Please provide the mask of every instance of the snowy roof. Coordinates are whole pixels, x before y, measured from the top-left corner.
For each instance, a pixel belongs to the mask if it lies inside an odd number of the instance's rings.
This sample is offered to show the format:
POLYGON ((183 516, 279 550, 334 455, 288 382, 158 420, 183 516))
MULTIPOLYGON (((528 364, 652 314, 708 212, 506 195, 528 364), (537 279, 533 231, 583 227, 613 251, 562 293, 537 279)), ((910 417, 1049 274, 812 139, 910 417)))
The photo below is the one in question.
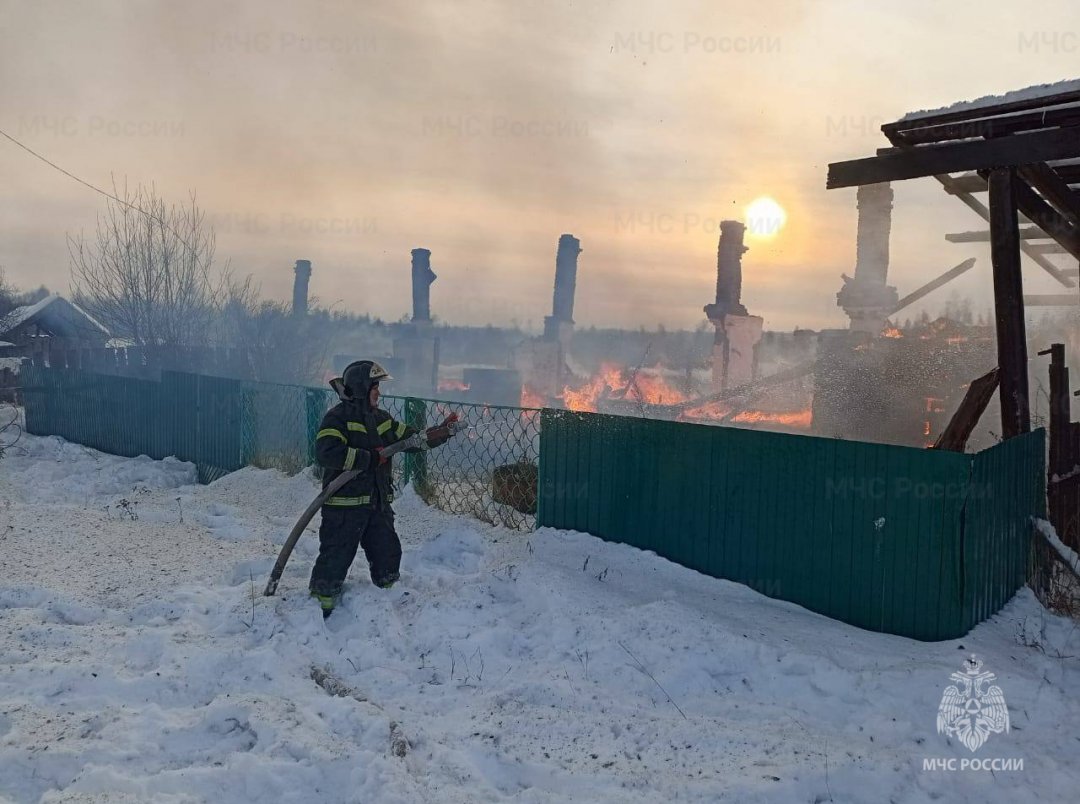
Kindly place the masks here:
POLYGON ((98 330, 107 336, 110 334, 107 329, 79 306, 57 294, 52 294, 32 305, 27 305, 14 309, 6 316, 0 319, 0 334, 9 333, 41 317, 47 312, 51 312, 57 308, 63 308, 63 314, 70 320, 73 313, 84 320, 90 327, 98 330))
MULTIPOLYGON (((1077 93, 1077 98, 1071 103, 1080 103, 1080 78, 1046 84, 1036 85, 1012 91, 999 95, 989 95, 974 100, 962 101, 936 109, 911 112, 901 118, 899 122, 916 120, 925 117, 949 113, 973 111, 1021 101, 1030 101, 1062 95, 1066 93, 1077 93)), ((1059 101, 1064 104, 1070 101, 1059 101)))

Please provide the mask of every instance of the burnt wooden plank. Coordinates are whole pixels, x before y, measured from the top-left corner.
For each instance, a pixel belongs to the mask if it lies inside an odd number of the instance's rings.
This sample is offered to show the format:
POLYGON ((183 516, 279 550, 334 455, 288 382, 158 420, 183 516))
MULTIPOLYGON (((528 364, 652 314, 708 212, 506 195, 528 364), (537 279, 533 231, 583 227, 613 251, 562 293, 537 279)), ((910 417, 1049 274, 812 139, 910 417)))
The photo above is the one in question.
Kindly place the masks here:
POLYGON ((1043 198, 1024 180, 1018 177, 1013 183, 1013 192, 1017 209, 1022 212, 1037 226, 1048 234, 1074 257, 1080 260, 1080 227, 1076 226, 1060 213, 1043 198))
MULTIPOLYGON (((987 191, 986 181, 976 172, 971 172, 948 178, 948 182, 944 183, 946 192, 951 195, 982 193, 987 191)), ((1051 168, 1068 190, 1072 200, 1080 205, 1080 166, 1069 166, 1051 168)))
MULTIPOLYGON (((1028 244, 1028 248, 1035 253, 1040 255, 1053 254, 1067 254, 1067 250, 1055 241, 1046 243, 1032 243, 1028 244)), ((1061 269, 1061 274, 1070 277, 1075 277, 1080 275, 1080 270, 1076 269, 1061 269)))
POLYGON ((890 312, 890 316, 910 305, 969 270, 976 262, 976 258, 970 258, 963 262, 899 300, 897 304, 890 312))
MULTIPOLYGON (((1034 253, 1030 249, 1028 243, 1021 239, 1020 250, 1063 286, 1070 289, 1076 285, 1072 280, 1066 277, 1043 255, 1034 253)), ((978 214, 985 220, 989 222, 990 218, 989 208, 969 193, 959 193, 956 197, 967 206, 978 214)), ((934 178, 944 185, 949 177, 937 174, 934 178)))
POLYGON ((999 370, 995 368, 986 374, 972 381, 963 399, 947 425, 936 441, 933 447, 935 449, 963 452, 971 433, 976 425, 998 386, 999 380, 999 370))
POLYGON ((1020 183, 1013 168, 999 168, 988 175, 990 195, 991 251, 993 270, 998 361, 1000 372, 999 390, 1003 438, 1008 439, 1030 431, 1030 421, 1027 366, 1027 352, 1020 256, 1020 240, 1018 234, 1017 187, 1020 183))
MULTIPOLYGON (((991 234, 989 230, 977 230, 971 231, 945 234, 945 238, 948 242, 957 243, 990 242, 991 234)), ((1018 233, 1021 240, 1042 240, 1051 239, 1049 234, 1034 226, 1020 228, 1018 233)))
POLYGON ((1080 127, 1070 127, 1009 136, 992 140, 980 140, 925 146, 890 154, 829 164, 827 189, 831 189, 930 176, 968 170, 986 170, 1067 158, 1080 157, 1080 127))
POLYGON ((1049 409, 1049 470, 1051 474, 1064 474, 1071 466, 1067 468, 1063 465, 1065 458, 1069 457, 1068 442, 1068 426, 1071 419, 1069 381, 1069 370, 1065 362, 1065 349, 1063 343, 1052 343, 1050 348, 1039 352, 1040 356, 1050 355, 1049 379, 1050 389, 1049 409))
POLYGON ((1080 226, 1080 197, 1070 189, 1069 185, 1050 167, 1045 162, 1021 167, 1019 171, 1021 177, 1043 196, 1058 212, 1076 226, 1080 226))

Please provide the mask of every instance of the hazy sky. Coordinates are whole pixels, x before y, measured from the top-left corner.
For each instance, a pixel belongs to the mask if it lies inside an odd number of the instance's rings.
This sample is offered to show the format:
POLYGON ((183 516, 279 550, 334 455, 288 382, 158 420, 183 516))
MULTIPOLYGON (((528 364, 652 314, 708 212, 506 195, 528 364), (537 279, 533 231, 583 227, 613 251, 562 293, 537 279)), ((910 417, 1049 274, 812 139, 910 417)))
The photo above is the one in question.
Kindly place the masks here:
MULTIPOLYGON (((396 319, 409 310, 409 250, 421 246, 433 250, 433 313, 450 323, 539 323, 550 310, 556 239, 566 231, 582 239, 576 317, 579 325, 696 326, 714 290, 717 225, 760 195, 774 196, 788 212, 787 226, 773 240, 750 240, 744 263, 744 303, 772 329, 846 325, 834 295, 855 261, 855 190, 824 190, 827 163, 867 155, 886 143, 877 127, 904 112, 1080 75, 1080 21, 1074 0, 879 3, 863 0, 725 2, 568 0, 437 2, 0 2, 0 127, 72 172, 105 188, 113 179, 150 183, 179 202, 193 189, 217 228, 219 257, 258 279, 266 296, 288 298, 296 258, 313 260, 312 292, 324 303, 396 319)), ((14 284, 68 289, 67 234, 91 229, 104 199, 0 139, 0 264, 14 284)), ((956 287, 984 304, 990 298, 989 249, 945 243, 946 231, 981 228, 981 220, 928 179, 896 184, 891 279, 903 294, 972 255, 980 262, 956 287)), ((1057 285, 1028 262, 1026 290, 1052 293, 1057 285)))

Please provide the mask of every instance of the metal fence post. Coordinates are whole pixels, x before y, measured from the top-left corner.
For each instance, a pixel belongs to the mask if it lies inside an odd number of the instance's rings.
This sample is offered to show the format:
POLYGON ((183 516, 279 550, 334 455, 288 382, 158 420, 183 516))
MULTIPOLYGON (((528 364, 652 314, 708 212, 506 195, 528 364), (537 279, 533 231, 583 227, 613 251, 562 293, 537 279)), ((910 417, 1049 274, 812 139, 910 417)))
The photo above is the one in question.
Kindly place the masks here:
POLYGON ((316 462, 315 447, 315 435, 318 431, 319 425, 325 412, 324 405, 324 394, 319 390, 307 388, 305 392, 306 424, 307 462, 309 466, 316 462))
MULTIPOLYGON (((422 452, 416 454, 406 454, 404 458, 403 477, 402 485, 407 486, 412 481, 417 492, 424 499, 428 483, 426 454, 422 452)), ((406 424, 420 431, 426 429, 426 403, 422 400, 410 397, 405 400, 404 416, 406 424)))

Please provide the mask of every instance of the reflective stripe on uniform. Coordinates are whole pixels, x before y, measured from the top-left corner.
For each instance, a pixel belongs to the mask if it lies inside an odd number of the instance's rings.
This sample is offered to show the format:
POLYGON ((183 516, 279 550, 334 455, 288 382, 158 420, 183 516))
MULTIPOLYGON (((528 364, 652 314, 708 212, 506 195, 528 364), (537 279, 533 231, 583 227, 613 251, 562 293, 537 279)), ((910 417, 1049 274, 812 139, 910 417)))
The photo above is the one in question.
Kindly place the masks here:
POLYGON ((346 497, 338 496, 330 497, 324 504, 329 506, 342 507, 356 507, 366 505, 370 503, 370 496, 365 495, 357 497, 346 497))
POLYGON ((348 442, 346 436, 337 429, 328 428, 319 431, 317 435, 316 440, 326 437, 333 437, 338 438, 343 442, 347 444, 348 442))
POLYGON ((343 469, 347 471, 353 469, 358 452, 357 448, 349 447, 347 450, 346 458, 344 464, 343 469))
POLYGON ((399 439, 404 436, 407 427, 405 423, 398 423, 396 430, 396 434, 399 439))
POLYGON ((363 433, 367 433, 367 429, 365 425, 359 422, 355 422, 349 421, 347 425, 348 430, 363 433))
POLYGON ((377 426, 377 430, 378 434, 382 435, 388 431, 393 425, 393 419, 388 419, 377 426))

